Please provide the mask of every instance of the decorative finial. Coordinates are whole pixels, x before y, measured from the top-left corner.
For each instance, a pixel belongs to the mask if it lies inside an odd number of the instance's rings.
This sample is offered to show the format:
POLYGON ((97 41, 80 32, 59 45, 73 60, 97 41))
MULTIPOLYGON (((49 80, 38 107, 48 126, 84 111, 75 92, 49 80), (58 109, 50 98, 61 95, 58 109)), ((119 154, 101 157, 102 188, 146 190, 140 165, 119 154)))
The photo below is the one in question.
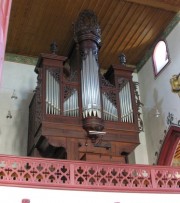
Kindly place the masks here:
POLYGON ((57 43, 53 41, 50 46, 50 49, 53 54, 56 54, 58 50, 58 48, 57 43))
POLYGON ((125 54, 121 53, 119 56, 120 64, 122 65, 126 65, 126 58, 125 54))
POLYGON ((98 22, 97 17, 93 10, 86 10, 88 9, 84 10, 80 13, 78 18, 76 22, 74 24, 74 38, 76 42, 78 42, 85 39, 89 39, 95 41, 100 47, 101 39, 101 30, 98 22))

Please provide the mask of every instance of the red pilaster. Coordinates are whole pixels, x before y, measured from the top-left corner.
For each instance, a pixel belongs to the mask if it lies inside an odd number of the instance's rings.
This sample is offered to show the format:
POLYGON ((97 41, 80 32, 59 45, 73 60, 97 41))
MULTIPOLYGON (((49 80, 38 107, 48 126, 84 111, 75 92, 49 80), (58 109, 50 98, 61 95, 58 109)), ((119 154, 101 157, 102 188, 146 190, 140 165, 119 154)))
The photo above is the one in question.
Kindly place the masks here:
POLYGON ((0 3, 0 83, 1 85, 2 72, 2 68, 4 60, 5 51, 6 45, 7 35, 9 20, 10 12, 12 1, 13 0, 1 0, 0 3))

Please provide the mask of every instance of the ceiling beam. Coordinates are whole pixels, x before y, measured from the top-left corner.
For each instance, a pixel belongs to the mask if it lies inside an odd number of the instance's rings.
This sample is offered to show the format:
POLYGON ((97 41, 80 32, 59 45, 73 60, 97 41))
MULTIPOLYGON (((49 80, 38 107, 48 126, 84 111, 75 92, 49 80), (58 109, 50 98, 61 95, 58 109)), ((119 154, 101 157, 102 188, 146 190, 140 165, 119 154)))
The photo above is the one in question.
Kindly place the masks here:
POLYGON ((149 6, 162 9, 169 11, 178 12, 180 11, 180 1, 175 1, 169 0, 171 1, 162 0, 158 1, 160 0, 156 1, 158 0, 143 0, 145 1, 139 0, 125 0, 128 2, 135 3, 147 6, 149 6))

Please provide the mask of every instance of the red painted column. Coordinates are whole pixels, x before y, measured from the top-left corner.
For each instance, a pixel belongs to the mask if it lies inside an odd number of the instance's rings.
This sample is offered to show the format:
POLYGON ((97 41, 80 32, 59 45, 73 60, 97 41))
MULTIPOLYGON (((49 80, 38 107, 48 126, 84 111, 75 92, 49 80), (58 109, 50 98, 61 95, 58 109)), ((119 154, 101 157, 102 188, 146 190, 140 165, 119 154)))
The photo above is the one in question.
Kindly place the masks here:
POLYGON ((0 0, 0 83, 1 85, 2 72, 2 68, 4 60, 5 50, 6 46, 7 34, 9 22, 10 12, 12 1, 13 0, 0 0))

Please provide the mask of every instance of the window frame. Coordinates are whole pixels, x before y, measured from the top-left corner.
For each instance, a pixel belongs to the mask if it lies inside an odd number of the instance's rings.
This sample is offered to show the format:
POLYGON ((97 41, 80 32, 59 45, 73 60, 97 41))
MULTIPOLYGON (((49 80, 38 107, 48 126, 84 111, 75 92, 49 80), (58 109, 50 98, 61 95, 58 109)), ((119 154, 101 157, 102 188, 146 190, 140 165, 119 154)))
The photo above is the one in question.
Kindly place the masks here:
POLYGON ((157 78, 163 70, 167 67, 170 62, 170 58, 168 46, 166 40, 162 39, 161 39, 157 41, 153 49, 152 58, 153 66, 154 74, 155 78, 157 78), (158 71, 157 63, 155 57, 155 52, 157 51, 157 47, 160 42, 164 42, 166 49, 167 56, 168 62, 164 64, 162 68, 159 70, 158 71))

